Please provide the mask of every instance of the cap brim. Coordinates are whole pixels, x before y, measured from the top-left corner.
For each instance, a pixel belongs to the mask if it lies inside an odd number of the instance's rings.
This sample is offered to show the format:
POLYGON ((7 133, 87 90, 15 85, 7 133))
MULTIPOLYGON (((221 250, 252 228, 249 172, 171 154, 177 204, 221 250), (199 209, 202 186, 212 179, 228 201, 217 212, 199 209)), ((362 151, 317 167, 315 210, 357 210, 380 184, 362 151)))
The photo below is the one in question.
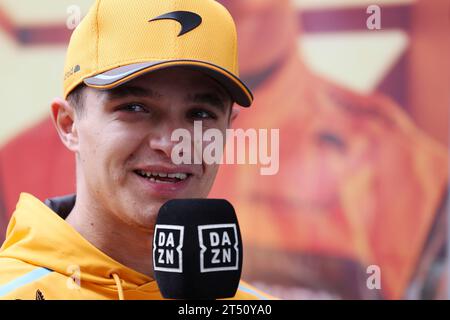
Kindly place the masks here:
POLYGON ((84 79, 84 82, 87 86, 99 89, 110 89, 120 85, 146 73, 171 67, 187 67, 202 71, 220 83, 229 93, 234 101, 242 107, 250 107, 253 101, 253 96, 251 92, 241 80, 231 73, 226 70, 215 65, 200 61, 184 60, 172 60, 170 61, 163 61, 139 63, 121 66, 97 75, 84 79))

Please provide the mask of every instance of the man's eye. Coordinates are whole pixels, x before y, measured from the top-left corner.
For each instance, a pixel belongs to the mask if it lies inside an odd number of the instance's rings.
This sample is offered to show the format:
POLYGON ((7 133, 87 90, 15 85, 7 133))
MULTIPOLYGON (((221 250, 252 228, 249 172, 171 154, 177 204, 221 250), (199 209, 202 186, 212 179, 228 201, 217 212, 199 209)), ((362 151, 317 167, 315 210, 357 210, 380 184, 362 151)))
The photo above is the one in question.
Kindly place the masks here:
POLYGON ((148 110, 144 107, 138 104, 128 104, 130 105, 126 105, 120 108, 121 111, 124 111, 132 113, 137 112, 141 112, 148 113, 148 110))
POLYGON ((217 119, 217 117, 214 113, 204 110, 193 110, 189 113, 189 117, 195 120, 198 119, 217 119))

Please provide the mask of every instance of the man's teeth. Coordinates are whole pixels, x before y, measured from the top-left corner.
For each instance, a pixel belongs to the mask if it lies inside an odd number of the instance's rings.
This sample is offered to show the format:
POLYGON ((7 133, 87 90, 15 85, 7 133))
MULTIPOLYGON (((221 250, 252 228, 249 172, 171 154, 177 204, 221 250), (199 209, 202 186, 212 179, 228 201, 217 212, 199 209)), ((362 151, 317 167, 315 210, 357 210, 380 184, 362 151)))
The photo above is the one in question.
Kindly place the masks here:
POLYGON ((166 178, 176 178, 180 180, 185 180, 188 176, 188 174, 184 173, 173 173, 169 174, 165 173, 149 172, 144 172, 146 171, 139 170, 138 172, 139 174, 148 178, 152 181, 157 179, 154 179, 159 177, 166 178))
MULTIPOLYGON (((176 178, 181 180, 185 180, 186 179, 188 175, 184 173, 176 173, 172 174, 168 174, 167 176, 170 178, 176 178)), ((161 174, 160 175, 161 177, 161 174)))

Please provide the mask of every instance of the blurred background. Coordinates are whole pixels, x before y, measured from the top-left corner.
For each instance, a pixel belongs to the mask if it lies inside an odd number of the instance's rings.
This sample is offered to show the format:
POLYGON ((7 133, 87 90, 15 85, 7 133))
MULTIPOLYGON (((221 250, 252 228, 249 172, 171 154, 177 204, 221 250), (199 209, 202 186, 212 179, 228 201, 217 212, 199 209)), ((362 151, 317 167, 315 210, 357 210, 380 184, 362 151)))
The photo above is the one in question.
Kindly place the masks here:
MULTIPOLYGON (((237 24, 240 50, 241 75, 250 85, 255 95, 254 107, 243 111, 235 126, 245 128, 280 129, 280 172, 274 176, 261 176, 256 166, 222 166, 211 197, 228 198, 235 205, 243 233, 245 250, 243 278, 259 288, 284 299, 448 299, 448 211, 447 204, 450 85, 450 2, 445 0, 218 0, 230 10, 237 24), (371 29, 378 13, 367 8, 376 4, 380 10, 379 28, 371 29)), ((93 0, 0 0, 0 115, 0 240, 21 192, 30 192, 41 199, 75 192, 74 158, 60 143, 49 117, 50 99, 61 95, 65 48, 78 15, 85 16, 93 0)))

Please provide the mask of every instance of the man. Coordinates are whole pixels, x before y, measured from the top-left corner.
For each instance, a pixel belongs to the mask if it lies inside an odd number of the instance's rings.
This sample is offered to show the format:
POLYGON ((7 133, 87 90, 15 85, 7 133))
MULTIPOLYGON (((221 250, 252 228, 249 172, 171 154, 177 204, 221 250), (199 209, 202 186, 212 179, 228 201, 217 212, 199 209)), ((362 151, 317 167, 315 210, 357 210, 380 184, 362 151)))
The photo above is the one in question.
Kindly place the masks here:
MULTIPOLYGON (((218 0, 231 11, 238 27, 241 73, 247 84, 257 92, 255 102, 258 113, 241 113, 236 122, 239 127, 280 128, 280 175, 261 177, 255 167, 222 167, 211 196, 229 198, 237 209, 246 245, 244 264, 245 278, 286 298, 402 298, 419 260, 431 261, 420 253, 424 247, 435 248, 441 246, 440 236, 429 242, 431 224, 439 223, 440 209, 448 174, 446 151, 416 127, 398 105, 378 94, 361 96, 313 74, 298 54, 298 15, 288 0, 218 0), (381 289, 369 290, 366 285, 368 277, 367 268, 374 265, 381 269, 381 289)), ((73 192, 75 178, 70 169, 75 166, 72 155, 61 145, 49 119, 45 119, 41 123, 17 137, 0 151, 0 182, 3 186, 6 212, 13 211, 19 191, 30 190, 42 199, 54 194, 73 192), (33 164, 40 170, 23 170, 33 164)))
MULTIPOLYGON (((64 99, 55 99, 51 106, 52 117, 58 134, 65 147, 76 155, 76 196, 50 199, 44 204, 32 195, 23 193, 8 227, 6 239, 0 251, 0 299, 160 299, 161 295, 153 278, 152 254, 152 234, 158 210, 167 200, 177 198, 206 198, 211 188, 218 168, 214 165, 174 165, 170 158, 175 144, 170 138, 174 130, 181 128, 193 131, 194 121, 202 121, 203 126, 226 132, 240 111, 232 107, 234 102, 248 108, 254 98, 238 77, 235 27, 231 17, 224 7, 212 0, 171 1, 135 1, 107 0, 96 2, 72 36, 67 54, 64 84, 64 99)), ((239 299, 254 299, 265 296, 243 283, 235 297, 239 299)))
POLYGON ((239 36, 241 75, 256 93, 255 105, 258 110, 257 114, 242 113, 237 121, 239 128, 280 128, 280 172, 274 176, 261 176, 253 166, 221 167, 212 195, 230 199, 237 209, 247 245, 244 273, 249 281, 280 297, 291 298, 387 298, 399 299, 406 296, 406 291, 421 261, 433 259, 431 254, 424 255, 424 247, 442 247, 442 234, 433 234, 434 224, 439 223, 446 194, 448 156, 445 148, 433 141, 416 126, 402 109, 388 98, 377 93, 362 96, 318 76, 309 70, 298 52, 298 15, 288 0, 252 0, 246 1, 220 0, 230 11, 236 21, 239 36), (372 290, 366 286, 375 269, 380 271, 381 283, 372 290), (432 236, 437 240, 428 245, 432 236))

